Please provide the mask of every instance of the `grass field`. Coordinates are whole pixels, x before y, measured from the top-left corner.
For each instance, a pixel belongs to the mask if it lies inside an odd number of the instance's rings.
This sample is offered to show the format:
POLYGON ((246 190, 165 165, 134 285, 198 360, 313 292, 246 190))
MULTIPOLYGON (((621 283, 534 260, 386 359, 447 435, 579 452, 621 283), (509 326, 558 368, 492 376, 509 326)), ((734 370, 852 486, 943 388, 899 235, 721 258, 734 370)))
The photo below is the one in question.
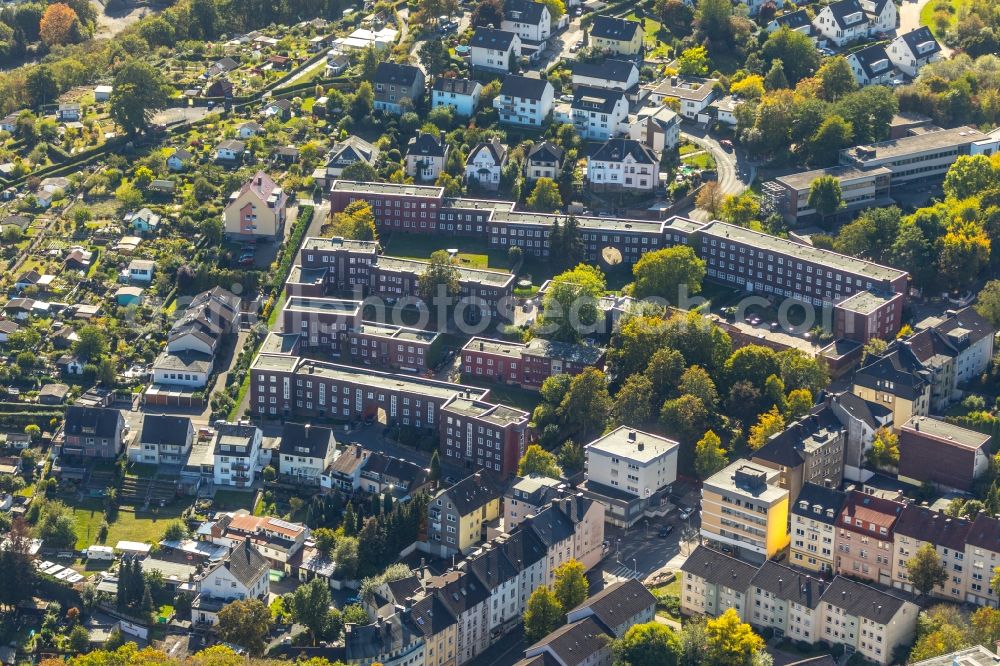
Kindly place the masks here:
POLYGON ((954 26, 958 19, 959 14, 966 0, 932 0, 921 9, 920 16, 920 21, 921 25, 927 26, 939 40, 947 30, 954 26), (946 25, 935 20, 935 14, 945 6, 949 6, 947 13, 951 16, 946 25))
MULTIPOLYGON (((115 521, 111 523, 105 543, 112 545, 121 540, 128 540, 142 542, 154 542, 159 540, 168 524, 179 517, 185 507, 179 505, 152 512, 143 512, 138 514, 124 507, 119 510, 115 521)), ((102 501, 95 499, 89 499, 75 505, 70 505, 75 523, 77 538, 77 549, 83 549, 95 543, 102 522, 104 518, 102 501)))
POLYGON ((701 152, 681 158, 682 163, 699 169, 714 169, 716 165, 714 158, 708 152, 701 152))
POLYGON ((390 237, 385 249, 387 255, 403 258, 425 260, 435 251, 454 248, 459 250, 457 257, 460 266, 467 268, 486 269, 508 272, 506 251, 488 247, 488 243, 475 239, 450 237, 443 235, 395 234, 390 237))
POLYGON ((538 392, 488 381, 478 381, 473 377, 462 374, 462 383, 471 386, 475 386, 489 389, 491 394, 491 401, 506 404, 531 413, 540 400, 538 392))
POLYGON ((253 509, 253 503, 255 495, 253 492, 244 492, 233 490, 216 490, 214 497, 213 507, 217 510, 234 510, 243 508, 249 510, 253 509))

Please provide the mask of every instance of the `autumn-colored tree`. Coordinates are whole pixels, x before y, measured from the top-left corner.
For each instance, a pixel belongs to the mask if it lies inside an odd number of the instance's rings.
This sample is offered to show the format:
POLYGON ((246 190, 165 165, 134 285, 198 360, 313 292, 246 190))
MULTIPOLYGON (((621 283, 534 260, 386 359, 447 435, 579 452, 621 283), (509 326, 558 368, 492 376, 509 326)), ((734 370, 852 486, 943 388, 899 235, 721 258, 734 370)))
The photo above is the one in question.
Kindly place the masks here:
POLYGON ((61 45, 74 41, 74 36, 77 32, 79 19, 76 12, 65 3, 56 3, 48 6, 41 18, 39 26, 39 34, 42 41, 48 46, 61 45))

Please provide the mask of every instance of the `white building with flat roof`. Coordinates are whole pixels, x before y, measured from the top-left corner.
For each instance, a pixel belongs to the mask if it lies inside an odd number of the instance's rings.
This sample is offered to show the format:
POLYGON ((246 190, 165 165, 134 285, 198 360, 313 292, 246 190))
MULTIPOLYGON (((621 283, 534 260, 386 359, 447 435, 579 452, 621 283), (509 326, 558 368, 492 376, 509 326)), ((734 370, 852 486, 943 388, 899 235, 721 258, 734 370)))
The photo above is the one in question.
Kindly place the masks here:
POLYGON ((620 427, 587 445, 586 449, 587 465, 587 481, 614 488, 637 497, 647 497, 676 481, 677 471, 678 442, 660 436, 647 433, 624 426, 620 427))

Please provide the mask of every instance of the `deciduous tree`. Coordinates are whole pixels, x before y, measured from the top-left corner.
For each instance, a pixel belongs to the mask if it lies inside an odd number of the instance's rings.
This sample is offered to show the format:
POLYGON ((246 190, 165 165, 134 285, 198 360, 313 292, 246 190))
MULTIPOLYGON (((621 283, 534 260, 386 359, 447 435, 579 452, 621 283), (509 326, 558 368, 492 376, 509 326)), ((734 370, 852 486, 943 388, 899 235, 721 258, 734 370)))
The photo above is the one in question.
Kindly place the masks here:
POLYGON ((622 637, 614 642, 615 663, 619 666, 679 666, 681 657, 681 644, 678 635, 669 627, 658 622, 650 622, 631 626, 622 637))
POLYGON ((577 559, 569 559, 554 570, 553 593, 566 613, 580 604, 587 599, 589 592, 589 585, 583 565, 577 559))
POLYGON ((113 90, 109 101, 111 118, 129 134, 134 135, 145 128, 153 114, 167 105, 170 95, 170 90, 162 72, 143 60, 132 59, 119 69, 114 79, 113 90))
POLYGON ((708 662, 713 666, 749 666, 753 655, 764 648, 764 640, 755 633, 749 624, 742 622, 736 610, 730 608, 716 618, 710 618, 706 621, 705 628, 708 662))
POLYGON ((562 473, 555 455, 547 451, 537 444, 533 444, 528 446, 518 464, 517 473, 520 477, 534 474, 549 477, 557 480, 562 478, 562 473))
POLYGON ((75 41, 81 36, 78 16, 76 12, 65 3, 53 3, 46 8, 39 25, 39 34, 43 42, 48 46, 53 46, 65 44, 75 41))
POLYGON ((560 626, 563 621, 563 608, 555 595, 547 585, 542 585, 534 590, 529 598, 523 619, 524 619, 525 634, 530 641, 534 642, 544 637, 560 626))
POLYGON ((550 178, 542 177, 537 180, 534 188, 527 200, 527 205, 531 210, 548 213, 553 212, 561 208, 563 203, 561 197, 557 184, 550 178))
POLYGON ((631 291, 636 298, 658 297, 665 300, 674 306, 680 302, 682 288, 684 297, 700 293, 706 272, 705 262, 697 256, 691 246, 681 245, 643 254, 633 267, 634 283, 631 291))
POLYGON ((263 602, 257 599, 235 600, 227 604, 219 611, 216 629, 222 640, 246 648, 249 653, 256 656, 262 654, 267 642, 267 636, 270 628, 271 616, 269 609, 263 602))
POLYGON ((768 440, 773 435, 783 430, 785 426, 784 418, 775 406, 768 411, 761 415, 757 423, 751 427, 748 439, 748 445, 754 450, 761 448, 768 440))
POLYGON ((906 570, 907 576, 915 589, 924 595, 928 594, 937 586, 942 585, 948 581, 948 574, 947 569, 937 552, 935 545, 925 542, 906 563, 906 570))
POLYGON ((695 469, 699 479, 706 479, 722 469, 730 462, 725 450, 721 445, 721 440, 713 431, 709 430, 704 435, 695 445, 694 460, 695 469))

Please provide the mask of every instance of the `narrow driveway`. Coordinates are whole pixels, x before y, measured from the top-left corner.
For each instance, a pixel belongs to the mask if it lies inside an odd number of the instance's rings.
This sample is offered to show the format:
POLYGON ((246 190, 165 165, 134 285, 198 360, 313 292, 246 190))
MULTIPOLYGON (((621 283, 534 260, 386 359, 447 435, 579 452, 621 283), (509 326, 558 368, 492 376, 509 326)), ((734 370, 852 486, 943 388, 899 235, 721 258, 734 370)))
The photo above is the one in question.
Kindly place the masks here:
MULTIPOLYGON (((737 149, 731 152, 723 149, 717 140, 709 135, 706 130, 687 124, 681 134, 681 138, 698 146, 703 150, 711 154, 715 162, 718 175, 718 184, 722 193, 728 195, 737 195, 746 190, 753 181, 756 175, 756 167, 748 163, 746 156, 737 149)), ((696 220, 707 221, 711 218, 708 212, 700 209, 693 208, 689 216, 696 220)))
MULTIPOLYGON (((923 7, 934 0, 903 0, 900 10, 900 25, 896 34, 904 34, 920 27, 920 13, 923 7)), ((947 47, 944 43, 939 41, 944 58, 951 57, 953 50, 947 47)))

